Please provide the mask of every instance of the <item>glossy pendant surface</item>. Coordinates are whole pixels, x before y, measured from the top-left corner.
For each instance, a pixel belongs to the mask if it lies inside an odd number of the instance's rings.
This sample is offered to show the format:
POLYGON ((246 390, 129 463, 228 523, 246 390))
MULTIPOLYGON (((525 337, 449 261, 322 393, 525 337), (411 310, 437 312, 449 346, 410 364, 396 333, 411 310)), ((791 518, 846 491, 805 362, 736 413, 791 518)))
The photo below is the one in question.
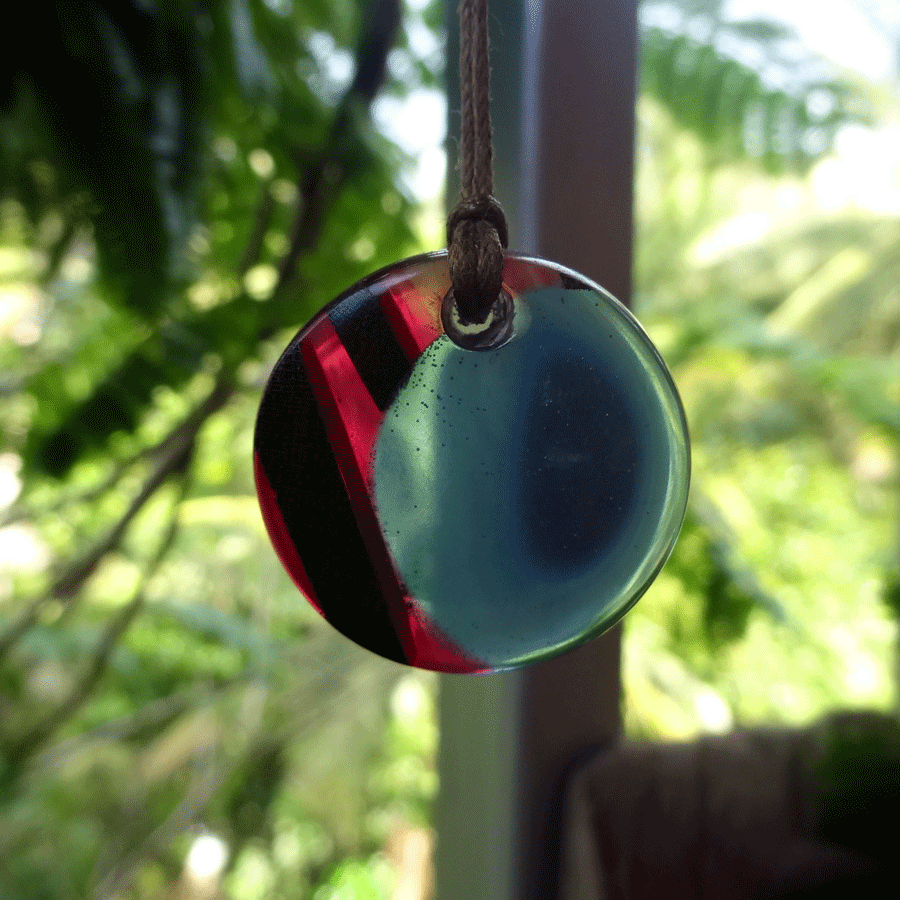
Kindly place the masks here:
POLYGON ((628 311, 594 283, 556 264, 508 253, 503 278, 513 306, 512 337, 493 350, 465 350, 445 335, 440 309, 450 286, 445 252, 408 259, 355 285, 300 330, 275 366, 262 399, 255 432, 255 476, 263 518, 281 562, 309 602, 342 634, 386 658, 427 669, 467 673, 502 671, 553 656, 597 636, 621 618, 654 580, 675 543, 687 502, 690 460, 685 417, 671 377, 648 337, 628 311))

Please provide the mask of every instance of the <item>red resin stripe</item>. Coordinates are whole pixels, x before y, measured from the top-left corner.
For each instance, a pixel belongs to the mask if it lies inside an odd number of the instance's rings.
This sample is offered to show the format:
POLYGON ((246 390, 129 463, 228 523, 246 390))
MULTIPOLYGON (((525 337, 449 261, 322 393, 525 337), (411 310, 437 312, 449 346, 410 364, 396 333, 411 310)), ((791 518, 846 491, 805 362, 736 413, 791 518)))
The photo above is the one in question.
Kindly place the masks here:
POLYGON ((408 661, 415 653, 412 636, 406 622, 404 597, 374 510, 372 490, 372 458, 383 416, 359 376, 329 319, 323 318, 307 335, 302 344, 303 359, 329 439, 368 553, 377 574, 386 603, 385 615, 389 615, 408 661))
POLYGON ((359 475, 369 503, 372 495, 371 473, 373 456, 384 415, 378 408, 359 375, 330 320, 326 316, 318 322, 304 339, 302 345, 303 362, 308 374, 333 448, 349 452, 353 464, 346 466, 346 461, 337 455, 340 470, 352 499, 353 491, 360 486, 348 484, 348 476, 359 475))
POLYGON ((554 286, 562 284, 561 274, 550 269, 525 259, 510 257, 506 257, 504 265, 503 277, 504 283, 514 294, 520 294, 536 288, 554 286))
POLYGON ((439 308, 424 302, 420 295, 420 290, 412 281, 403 281, 379 295, 379 301, 387 319, 409 361, 413 363, 419 358, 427 347, 443 333, 437 317, 439 308))
POLYGON ((436 629, 425 617, 414 601, 410 599, 406 607, 410 630, 413 636, 414 654, 409 660, 412 665, 422 668, 458 674, 489 674, 494 670, 481 661, 464 652, 436 629))
POLYGON ((308 576, 288 531, 277 502, 277 496, 271 486, 260 462, 258 453, 254 450, 254 473, 258 497, 262 508, 264 522, 275 550, 291 578, 310 603, 324 619, 324 614, 317 600, 308 576))
POLYGON ((386 599, 388 612, 409 663, 418 667, 463 673, 474 673, 491 671, 484 663, 467 655, 444 637, 423 617, 394 568, 374 507, 373 459, 383 415, 360 379, 330 320, 324 317, 304 339, 302 347, 304 363, 362 535, 386 599))

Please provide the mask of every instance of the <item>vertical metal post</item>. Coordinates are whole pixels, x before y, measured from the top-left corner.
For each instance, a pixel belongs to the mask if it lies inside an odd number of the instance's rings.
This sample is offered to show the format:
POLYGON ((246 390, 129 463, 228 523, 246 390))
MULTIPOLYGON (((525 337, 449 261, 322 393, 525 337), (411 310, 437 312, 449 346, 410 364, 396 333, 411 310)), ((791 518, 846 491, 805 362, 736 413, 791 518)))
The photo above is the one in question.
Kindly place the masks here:
MULTIPOLYGON (((634 112, 637 61, 636 0, 490 0, 493 115, 495 132, 496 192, 510 219, 512 248, 544 256, 590 276, 627 304, 631 291, 634 112)), ((614 739, 620 728, 619 697, 620 631, 617 627, 600 639, 562 657, 515 673, 481 678, 442 676, 441 688, 440 794, 437 809, 436 900, 548 900, 556 896, 560 829, 559 786, 572 762, 614 739)), ((448 0, 449 202, 456 196, 454 133, 458 135, 458 40, 455 0, 448 0)))

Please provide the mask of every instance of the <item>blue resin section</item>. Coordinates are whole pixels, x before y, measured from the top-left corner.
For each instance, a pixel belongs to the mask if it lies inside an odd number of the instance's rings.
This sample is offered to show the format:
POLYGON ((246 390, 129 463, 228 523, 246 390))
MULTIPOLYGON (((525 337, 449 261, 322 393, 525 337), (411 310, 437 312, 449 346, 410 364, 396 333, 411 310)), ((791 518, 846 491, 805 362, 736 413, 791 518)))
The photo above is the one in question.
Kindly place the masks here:
POLYGON ((499 670, 551 656, 607 629, 635 603, 658 572, 672 548, 684 514, 689 478, 689 453, 683 412, 671 379, 652 344, 628 312, 607 294, 556 287, 532 291, 516 299, 515 338, 489 353, 465 351, 442 335, 416 361, 411 376, 388 410, 377 445, 375 461, 376 503, 382 529, 400 575, 426 614, 454 643, 499 670))

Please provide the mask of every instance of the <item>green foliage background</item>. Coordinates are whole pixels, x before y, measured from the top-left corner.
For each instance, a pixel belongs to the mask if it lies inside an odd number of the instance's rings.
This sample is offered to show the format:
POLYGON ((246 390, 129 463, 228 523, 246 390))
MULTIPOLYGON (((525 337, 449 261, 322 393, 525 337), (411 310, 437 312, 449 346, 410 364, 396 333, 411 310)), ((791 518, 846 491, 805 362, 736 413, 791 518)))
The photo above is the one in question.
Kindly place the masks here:
POLYGON ((637 311, 672 367, 689 414, 694 467, 691 507, 675 554, 635 615, 626 620, 626 687, 629 724, 636 735, 674 737, 761 721, 801 723, 837 706, 872 705, 883 709, 896 703, 893 670, 896 613, 885 603, 897 568, 897 441, 900 422, 900 367, 898 361, 900 230, 896 210, 881 214, 849 202, 831 206, 816 189, 817 175, 831 162, 835 134, 855 125, 875 128, 895 120, 899 96, 897 79, 876 86, 807 52, 798 60, 795 34, 782 25, 765 22, 731 24, 715 19, 715 3, 684 3, 676 20, 645 4, 646 41, 638 149, 637 311), (756 49, 757 74, 738 74, 739 63, 713 48, 743 43, 756 49), (761 71, 782 67, 791 53, 790 79, 767 93, 761 71), (674 34, 677 58, 659 68, 652 61, 674 34), (680 67, 692 97, 715 98, 705 105, 687 99, 671 74, 680 67))
MULTIPOLYGON (((373 99, 440 87, 443 57, 412 36, 441 28, 442 4, 303 0, 158 0, 152 3, 92 1, 24 11, 24 25, 0 65, 0 503, 0 898, 205 896, 184 867, 199 836, 217 834, 229 848, 221 888, 225 897, 388 897, 397 880, 397 841, 429 824, 436 779, 435 679, 380 661, 333 635, 287 583, 260 524, 248 464, 258 395, 285 342, 312 313, 360 276, 435 243, 438 215, 420 207, 401 177, 412 161, 372 123, 373 99)), ((671 365, 689 413, 696 465, 691 507, 679 545, 657 584, 626 621, 626 724, 634 736, 676 737, 758 721, 802 722, 838 705, 892 706, 897 589, 897 441, 900 430, 900 226, 896 217, 852 207, 822 208, 810 178, 847 122, 888 122, 900 107, 897 85, 871 85, 797 48, 791 30, 769 22, 727 23, 711 1, 644 5, 638 155, 637 311, 671 365), (727 228, 742 213, 763 224, 738 239, 727 228), (773 88, 771 66, 792 72, 773 88)))

